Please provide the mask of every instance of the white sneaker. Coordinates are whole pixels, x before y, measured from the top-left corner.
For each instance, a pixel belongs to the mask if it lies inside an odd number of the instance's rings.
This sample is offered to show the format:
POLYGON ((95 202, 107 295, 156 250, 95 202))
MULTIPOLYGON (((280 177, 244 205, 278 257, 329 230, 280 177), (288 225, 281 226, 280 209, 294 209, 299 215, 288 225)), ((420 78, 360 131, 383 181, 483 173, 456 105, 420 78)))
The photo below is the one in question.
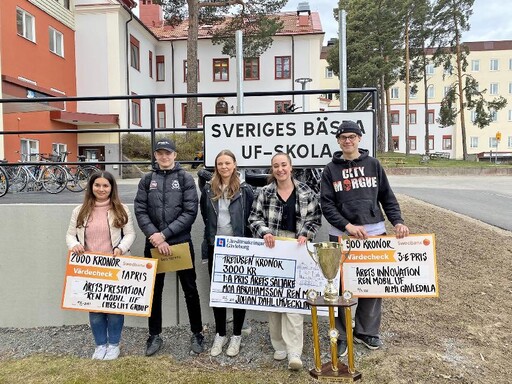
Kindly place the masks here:
POLYGON ((226 352, 227 355, 231 357, 238 355, 240 348, 240 346, 242 337, 241 335, 239 336, 232 336, 230 342, 230 343, 226 352))
POLYGON ((96 347, 93 356, 92 354, 92 359, 101 360, 103 360, 107 351, 107 346, 105 345, 101 345, 96 347))
POLYGON ((228 340, 225 336, 221 336, 217 333, 214 340, 210 353, 210 355, 214 357, 220 355, 222 352, 223 347, 227 344, 228 340))
POLYGON ((120 349, 118 345, 108 345, 105 356, 104 356, 103 360, 114 360, 118 358, 120 354, 120 349))
POLYGON ((288 368, 291 370, 298 370, 302 369, 303 365, 303 364, 300 358, 300 354, 295 352, 292 352, 288 354, 288 368))
POLYGON ((283 350, 276 350, 273 355, 274 359, 280 361, 286 359, 287 355, 287 352, 283 350))
POLYGON ((242 335, 246 336, 250 335, 252 331, 252 327, 247 323, 247 320, 245 320, 242 327, 242 335))

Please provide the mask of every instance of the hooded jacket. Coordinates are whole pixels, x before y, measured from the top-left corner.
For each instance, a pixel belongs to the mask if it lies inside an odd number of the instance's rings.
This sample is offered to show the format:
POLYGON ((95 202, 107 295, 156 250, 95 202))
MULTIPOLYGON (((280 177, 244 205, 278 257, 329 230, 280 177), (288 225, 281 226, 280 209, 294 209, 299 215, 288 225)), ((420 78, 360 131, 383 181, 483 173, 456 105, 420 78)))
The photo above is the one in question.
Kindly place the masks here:
POLYGON ((168 170, 160 170, 157 165, 155 169, 140 180, 134 203, 134 210, 138 225, 147 238, 157 232, 161 232, 169 244, 177 244, 191 240, 191 228, 196 218, 198 210, 198 198, 195 181, 192 176, 181 167, 179 163, 175 163, 174 169, 168 170))
POLYGON ((359 225, 378 223, 385 220, 382 209, 393 226, 403 222, 398 202, 390 186, 384 170, 378 160, 369 156, 368 150, 359 149, 360 156, 353 160, 346 160, 342 158, 342 152, 338 151, 334 153, 332 160, 324 169, 321 182, 321 204, 323 215, 331 225, 343 231, 348 224, 359 225))
MULTIPOLYGON (((253 201, 254 194, 251 186, 244 182, 241 182, 239 191, 232 198, 229 205, 230 220, 234 236, 243 237, 250 237, 251 233, 247 226, 248 224, 248 219, 253 201)), ((201 195, 200 204, 201 213, 205 226, 205 232, 204 237, 209 245, 213 245, 217 231, 218 208, 219 204, 218 200, 214 200, 210 182, 205 184, 201 195)))

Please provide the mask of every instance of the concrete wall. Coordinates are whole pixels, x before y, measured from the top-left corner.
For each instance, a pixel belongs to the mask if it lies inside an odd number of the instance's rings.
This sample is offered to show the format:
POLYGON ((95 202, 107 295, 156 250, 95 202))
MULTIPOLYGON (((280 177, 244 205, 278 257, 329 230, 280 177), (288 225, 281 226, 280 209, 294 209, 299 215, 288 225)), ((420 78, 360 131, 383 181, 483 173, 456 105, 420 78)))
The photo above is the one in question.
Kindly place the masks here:
MULTIPOLYGON (((68 325, 89 323, 87 312, 64 310, 60 309, 64 279, 67 250, 65 236, 72 210, 76 204, 62 205, 51 205, 14 204, 0 206, 0 280, 0 327, 31 327, 68 325)), ((176 300, 176 273, 168 273, 165 280, 163 314, 164 327, 188 322, 187 312, 181 289, 176 300)), ((200 264, 200 248, 203 229, 202 220, 198 217, 193 229, 193 240, 196 252, 197 282, 202 304, 203 323, 213 322, 213 314, 208 305, 209 295, 209 278, 206 264, 200 264)), ((144 237, 139 230, 132 251, 132 255, 143 255, 144 237)), ((126 316, 126 325, 146 327, 147 322, 146 318, 126 316)))

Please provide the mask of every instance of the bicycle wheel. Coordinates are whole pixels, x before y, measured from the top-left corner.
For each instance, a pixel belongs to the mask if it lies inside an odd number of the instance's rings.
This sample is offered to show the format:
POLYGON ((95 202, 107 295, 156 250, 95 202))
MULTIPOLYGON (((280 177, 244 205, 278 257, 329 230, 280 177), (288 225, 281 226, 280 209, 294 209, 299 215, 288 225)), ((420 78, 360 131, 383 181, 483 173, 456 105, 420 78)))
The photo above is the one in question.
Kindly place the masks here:
POLYGON ((62 166, 56 165, 51 165, 46 167, 42 170, 42 174, 41 179, 43 187, 48 193, 54 194, 62 192, 66 188, 67 180, 66 170, 62 166))
POLYGON ((9 190, 14 193, 20 192, 24 190, 27 185, 29 177, 26 169, 21 166, 10 166, 7 170, 9 181, 9 190))
POLYGON ((66 190, 67 189, 73 192, 81 192, 86 188, 88 179, 87 175, 82 169, 78 168, 74 168, 74 174, 73 172, 73 168, 69 170, 68 176, 69 176, 66 186, 66 190))
POLYGON ((7 192, 9 188, 9 182, 8 177, 6 173, 3 168, 0 168, 0 197, 4 196, 7 192))
POLYGON ((86 174, 87 180, 94 172, 98 172, 99 170, 98 168, 94 166, 89 165, 87 166, 79 166, 79 168, 86 174))

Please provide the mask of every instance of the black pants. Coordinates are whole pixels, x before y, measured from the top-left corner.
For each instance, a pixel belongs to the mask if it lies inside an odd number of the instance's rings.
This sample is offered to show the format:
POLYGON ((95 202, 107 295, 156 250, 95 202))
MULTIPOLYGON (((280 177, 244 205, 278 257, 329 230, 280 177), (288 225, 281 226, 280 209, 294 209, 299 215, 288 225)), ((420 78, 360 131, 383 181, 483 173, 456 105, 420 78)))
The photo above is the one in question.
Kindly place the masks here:
MULTIPOLYGON (((213 307, 214 318, 215 320, 216 332, 221 336, 226 336, 226 325, 227 309, 220 307, 213 307)), ((240 336, 245 318, 246 310, 242 309, 234 308, 233 311, 233 335, 240 336)), ((214 245, 208 245, 208 268, 210 279, 211 281, 213 263, 214 245)))
MULTIPOLYGON (((355 314, 355 322, 354 333, 371 336, 379 336, 382 314, 382 298, 359 298, 355 314)), ((345 312, 343 308, 339 308, 338 315, 335 322, 336 323, 336 327, 339 332, 338 338, 341 340, 346 340, 345 312)), ((337 236, 329 235, 329 240, 332 241, 337 242, 338 240, 337 236)))
MULTIPOLYGON (((192 269, 178 271, 177 274, 183 290, 188 313, 190 326, 193 333, 201 332, 203 327, 201 313, 200 301, 196 283, 196 275, 194 263, 195 258, 193 245, 190 239, 189 244, 193 267, 192 269)), ((165 273, 160 273, 156 275, 153 297, 152 310, 151 315, 148 320, 149 330, 149 335, 159 335, 162 331, 162 296, 164 284, 165 273)), ((144 252, 145 257, 151 257, 150 249, 154 248, 147 240, 144 252)))

